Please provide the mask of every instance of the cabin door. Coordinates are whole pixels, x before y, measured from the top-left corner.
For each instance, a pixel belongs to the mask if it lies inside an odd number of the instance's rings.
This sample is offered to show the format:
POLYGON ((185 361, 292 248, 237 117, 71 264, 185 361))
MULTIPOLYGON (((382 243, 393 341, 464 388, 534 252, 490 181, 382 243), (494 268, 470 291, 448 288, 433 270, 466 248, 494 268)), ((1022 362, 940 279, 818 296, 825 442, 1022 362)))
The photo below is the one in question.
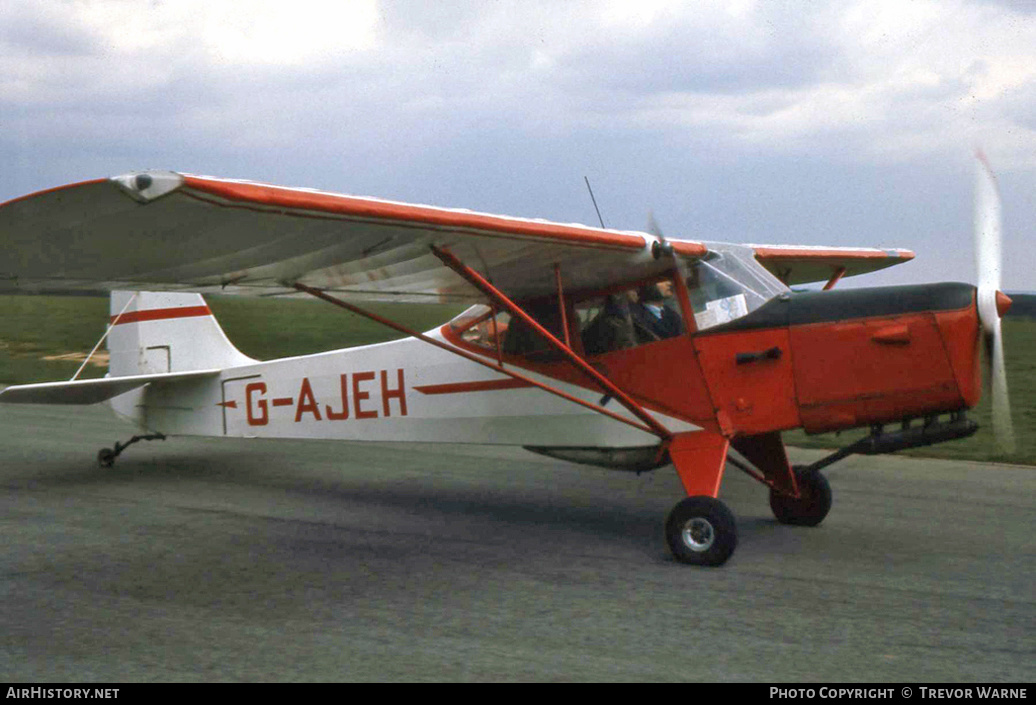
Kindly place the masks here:
POLYGON ((695 348, 722 429, 746 435, 797 427, 799 423, 789 334, 786 328, 742 331, 694 336, 695 348))

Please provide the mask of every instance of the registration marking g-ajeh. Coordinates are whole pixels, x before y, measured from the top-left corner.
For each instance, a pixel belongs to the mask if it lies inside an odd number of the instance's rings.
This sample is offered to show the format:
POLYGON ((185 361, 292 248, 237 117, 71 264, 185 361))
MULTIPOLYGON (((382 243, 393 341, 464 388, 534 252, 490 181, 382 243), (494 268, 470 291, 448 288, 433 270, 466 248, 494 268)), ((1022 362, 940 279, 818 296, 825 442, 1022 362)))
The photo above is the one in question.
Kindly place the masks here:
MULTIPOLYGON (((314 394, 312 385, 308 377, 302 377, 297 397, 278 397, 267 400, 267 384, 261 381, 251 382, 245 386, 246 416, 248 426, 267 426, 270 422, 269 407, 281 407, 286 406, 294 408, 294 423, 300 423, 309 415, 315 421, 339 422, 349 420, 351 407, 353 420, 377 419, 380 412, 375 408, 367 408, 372 392, 366 387, 379 375, 372 371, 341 373, 335 402, 338 407, 337 412, 330 404, 324 405, 322 415, 321 407, 314 394), (350 396, 353 402, 350 408, 350 396)), ((403 369, 395 369, 396 384, 394 388, 389 386, 389 373, 385 370, 380 370, 382 414, 386 418, 391 416, 393 403, 397 404, 399 416, 407 416, 407 394, 403 369)), ((232 401, 219 404, 236 408, 236 402, 232 401)))

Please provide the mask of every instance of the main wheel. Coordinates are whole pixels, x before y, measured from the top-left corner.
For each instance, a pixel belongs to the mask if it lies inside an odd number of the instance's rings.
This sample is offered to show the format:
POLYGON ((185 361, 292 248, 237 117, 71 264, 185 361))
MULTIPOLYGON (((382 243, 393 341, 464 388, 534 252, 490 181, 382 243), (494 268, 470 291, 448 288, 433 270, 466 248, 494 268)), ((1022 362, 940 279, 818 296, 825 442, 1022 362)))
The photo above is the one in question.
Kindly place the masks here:
POLYGON ((102 448, 97 455, 97 460, 100 467, 111 468, 114 463, 116 455, 112 449, 108 448, 102 448))
POLYGON ((717 566, 723 564, 733 552, 737 544, 736 522, 730 510, 719 500, 706 496, 697 496, 684 499, 675 506, 668 516, 665 527, 666 539, 669 549, 677 560, 688 564, 717 566))
POLYGON ((800 494, 799 498, 790 497, 771 490, 770 497, 770 507, 779 522, 791 525, 814 526, 820 524, 829 512, 832 504, 832 493, 828 481, 819 471, 807 472, 801 467, 793 468, 800 494))

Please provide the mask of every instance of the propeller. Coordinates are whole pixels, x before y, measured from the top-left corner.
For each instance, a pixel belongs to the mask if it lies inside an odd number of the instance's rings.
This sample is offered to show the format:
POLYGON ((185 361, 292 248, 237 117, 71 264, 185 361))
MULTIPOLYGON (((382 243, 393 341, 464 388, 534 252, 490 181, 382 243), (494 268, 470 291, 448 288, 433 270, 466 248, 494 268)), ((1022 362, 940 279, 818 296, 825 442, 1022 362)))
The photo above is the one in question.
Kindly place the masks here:
POLYGON ((1000 291, 1002 262, 1001 209, 999 193, 995 177, 983 153, 977 152, 974 225, 974 240, 977 270, 977 297, 978 313, 986 350, 986 377, 990 382, 992 401, 992 423, 997 444, 1002 452, 1009 454, 1016 450, 1010 411, 1004 356, 1001 317, 1010 305, 1010 299, 1000 291))
POLYGON ((658 239, 652 245, 651 251, 655 260, 659 259, 664 255, 672 255, 673 250, 671 246, 667 241, 663 233, 654 216, 653 212, 649 211, 648 218, 647 231, 658 239))

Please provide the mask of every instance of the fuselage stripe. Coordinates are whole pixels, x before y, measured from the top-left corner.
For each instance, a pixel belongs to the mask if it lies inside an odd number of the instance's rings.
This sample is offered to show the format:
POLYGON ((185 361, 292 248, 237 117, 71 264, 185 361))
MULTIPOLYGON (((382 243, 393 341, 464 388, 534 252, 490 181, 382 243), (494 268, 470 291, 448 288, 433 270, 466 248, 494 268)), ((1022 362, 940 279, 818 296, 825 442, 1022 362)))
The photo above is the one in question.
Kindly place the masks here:
POLYGON ((412 388, 423 394, 430 395, 462 393, 522 388, 533 387, 529 383, 518 379, 508 378, 508 379, 468 382, 418 386, 412 388))
POLYGON ((212 315, 211 311, 207 305, 202 306, 178 307, 127 312, 120 316, 110 316, 110 324, 117 325, 149 321, 191 317, 208 316, 212 315))

